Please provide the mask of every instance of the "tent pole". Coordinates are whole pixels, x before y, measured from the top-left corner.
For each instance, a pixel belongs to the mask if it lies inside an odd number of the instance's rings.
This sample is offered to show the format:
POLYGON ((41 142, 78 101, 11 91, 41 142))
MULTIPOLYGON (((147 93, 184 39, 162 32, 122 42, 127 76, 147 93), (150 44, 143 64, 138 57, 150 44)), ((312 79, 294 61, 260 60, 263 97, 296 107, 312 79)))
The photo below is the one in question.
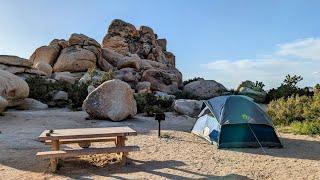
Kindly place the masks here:
POLYGON ((248 122, 248 125, 255 138, 262 149, 262 151, 266 154, 267 154, 262 145, 258 139, 254 132, 250 126, 248 122))

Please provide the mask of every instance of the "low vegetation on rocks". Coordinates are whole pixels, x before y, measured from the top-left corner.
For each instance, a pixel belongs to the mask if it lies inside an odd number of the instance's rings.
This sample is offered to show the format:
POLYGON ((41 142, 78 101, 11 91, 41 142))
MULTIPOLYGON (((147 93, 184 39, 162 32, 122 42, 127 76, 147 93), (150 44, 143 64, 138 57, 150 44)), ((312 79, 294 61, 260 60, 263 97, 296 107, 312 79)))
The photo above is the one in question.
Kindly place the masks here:
POLYGON ((49 80, 43 77, 37 76, 31 76, 26 79, 26 80, 30 88, 29 97, 40 101, 44 103, 50 104, 51 101, 53 101, 53 98, 56 92, 62 91, 66 92, 68 95, 69 101, 64 104, 66 105, 70 105, 71 108, 77 108, 81 107, 84 100, 87 96, 88 94, 87 87, 88 89, 88 84, 82 83, 77 82, 73 84, 62 82, 57 81, 53 80, 49 80))
POLYGON ((138 113, 144 113, 145 116, 154 116, 154 113, 156 113, 172 111, 173 109, 172 107, 174 100, 173 98, 169 98, 157 96, 153 93, 136 93, 135 96, 134 96, 137 103, 137 107, 138 113))

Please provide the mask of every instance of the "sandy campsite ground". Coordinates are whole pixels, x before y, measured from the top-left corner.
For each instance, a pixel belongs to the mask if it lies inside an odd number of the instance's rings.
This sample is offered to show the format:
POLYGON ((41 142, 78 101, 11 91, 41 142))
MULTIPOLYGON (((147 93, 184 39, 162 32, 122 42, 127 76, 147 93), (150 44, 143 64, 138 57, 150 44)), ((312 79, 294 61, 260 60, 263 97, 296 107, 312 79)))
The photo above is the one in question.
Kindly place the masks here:
MULTIPOLYGON (((165 138, 157 139, 157 124, 153 119, 140 116, 130 120, 117 123, 108 121, 90 120, 84 120, 88 115, 84 112, 72 112, 65 109, 57 109, 42 111, 7 111, 4 116, 0 116, 0 179, 87 179, 103 179, 107 178, 120 179, 184 179, 188 178, 201 179, 320 179, 320 138, 287 134, 280 134, 282 143, 286 147, 282 149, 265 149, 267 155, 260 149, 231 149, 219 150, 205 141, 189 133, 195 120, 184 116, 178 116, 168 113, 168 118, 163 124, 165 138), (128 144, 135 144, 141 146, 141 151, 129 154, 129 164, 121 167, 113 155, 84 156, 79 159, 67 159, 62 162, 62 167, 56 175, 48 172, 49 161, 35 158, 36 153, 50 148, 37 141, 37 136, 45 129, 94 127, 123 126, 127 125, 138 131, 139 135, 135 137, 129 137, 128 144)), ((102 146, 99 142, 96 146, 102 146)))

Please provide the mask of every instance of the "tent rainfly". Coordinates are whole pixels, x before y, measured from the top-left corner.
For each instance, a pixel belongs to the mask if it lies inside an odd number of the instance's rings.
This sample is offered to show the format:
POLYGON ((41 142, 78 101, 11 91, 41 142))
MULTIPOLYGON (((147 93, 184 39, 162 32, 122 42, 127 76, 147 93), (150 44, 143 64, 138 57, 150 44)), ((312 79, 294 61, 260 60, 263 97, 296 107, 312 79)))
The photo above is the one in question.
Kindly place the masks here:
POLYGON ((201 113, 199 114, 198 119, 194 125, 192 132, 193 133, 209 141, 210 143, 215 144, 220 148, 261 147, 283 147, 276 133, 269 116, 255 103, 249 98, 245 96, 235 95, 230 95, 228 96, 221 96, 213 98, 204 102, 201 113))

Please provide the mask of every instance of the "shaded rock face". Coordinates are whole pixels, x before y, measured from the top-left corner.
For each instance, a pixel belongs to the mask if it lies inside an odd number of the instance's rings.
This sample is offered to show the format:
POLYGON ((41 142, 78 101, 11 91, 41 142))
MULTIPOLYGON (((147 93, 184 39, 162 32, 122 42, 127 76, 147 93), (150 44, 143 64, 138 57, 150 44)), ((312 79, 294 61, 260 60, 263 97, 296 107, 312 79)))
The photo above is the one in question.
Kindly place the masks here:
POLYGON ((183 91, 186 92, 191 93, 202 99, 208 99, 217 96, 221 95, 224 92, 228 90, 221 84, 213 80, 209 80, 199 79, 199 80, 191 82, 184 86, 183 91))
POLYGON ((141 26, 139 30, 136 29, 134 25, 131 24, 118 19, 116 19, 109 25, 108 34, 104 38, 102 42, 102 46, 113 50, 116 52, 121 54, 125 56, 129 54, 136 54, 142 59, 147 59, 159 62, 165 64, 169 64, 175 67, 175 59, 172 53, 167 53, 166 48, 167 43, 166 39, 157 39, 157 36, 151 28, 146 26, 141 26))
POLYGON ((99 119, 110 119, 113 121, 120 121, 125 119, 129 117, 133 117, 137 112, 136 102, 133 95, 133 91, 130 86, 126 83, 120 80, 112 80, 105 82, 98 87, 89 94, 85 100, 83 104, 83 108, 91 117, 99 119))
POLYGON ((8 101, 8 106, 12 106, 16 105, 17 102, 24 99, 28 97, 29 93, 29 87, 27 83, 22 79, 15 75, 11 73, 6 71, 0 70, 0 96, 8 101))
POLYGON ((202 101, 192 100, 183 99, 179 99, 174 101, 174 107, 175 111, 181 114, 187 115, 191 117, 196 117, 200 112, 202 104, 202 101))

